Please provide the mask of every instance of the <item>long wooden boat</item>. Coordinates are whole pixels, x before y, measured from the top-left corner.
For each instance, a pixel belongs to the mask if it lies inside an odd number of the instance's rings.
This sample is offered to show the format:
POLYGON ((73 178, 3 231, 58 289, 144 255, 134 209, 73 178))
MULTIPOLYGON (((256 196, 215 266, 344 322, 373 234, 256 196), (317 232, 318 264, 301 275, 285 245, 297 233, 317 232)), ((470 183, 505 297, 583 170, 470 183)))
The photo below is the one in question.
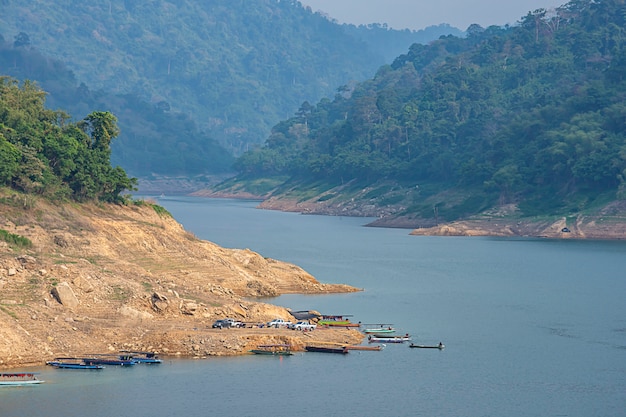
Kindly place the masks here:
POLYGON ((37 378, 35 373, 0 373, 0 386, 15 386, 24 385, 39 384, 45 382, 37 378))
POLYGON ((351 345, 345 347, 349 350, 370 351, 381 351, 384 347, 384 345, 367 346, 361 345, 351 345))
POLYGON ((381 334, 391 334, 395 333, 396 329, 390 327, 386 328, 367 328, 362 331, 367 334, 372 334, 376 335, 381 334))
POLYGON ((291 351, 291 345, 285 344, 269 344, 267 345, 260 345, 255 349, 251 349, 250 352, 254 354, 262 355, 283 356, 290 356, 294 354, 291 351))
POLYGON ((438 349, 441 350, 445 348, 445 346, 444 344, 440 342, 438 345, 417 345, 412 343, 408 346, 411 348, 434 349, 438 349))
POLYGON ((352 323, 347 317, 349 316, 333 315, 323 315, 317 323, 318 326, 324 326, 347 327, 360 327, 360 323, 352 323))
POLYGON ((343 346, 339 347, 339 346, 335 347, 327 346, 312 346, 308 345, 304 347, 307 352, 333 353, 345 354, 349 353, 349 351, 347 347, 343 346))
POLYGON ((132 366, 137 364, 138 362, 129 355, 95 355, 91 357, 81 358, 86 362, 93 364, 100 365, 127 366, 132 366))
POLYGON ((95 364, 80 358, 56 358, 53 360, 45 363, 58 369, 74 369, 97 370, 104 369, 104 366, 99 364, 95 364))
POLYGON ((132 358, 132 359, 138 363, 149 364, 158 364, 162 363, 162 361, 155 352, 138 351, 134 351, 122 350, 121 353, 126 354, 132 358))
POLYGON ((368 342, 371 343, 403 343, 411 340, 411 338, 408 334, 404 336, 378 336, 372 335, 368 336, 368 342))

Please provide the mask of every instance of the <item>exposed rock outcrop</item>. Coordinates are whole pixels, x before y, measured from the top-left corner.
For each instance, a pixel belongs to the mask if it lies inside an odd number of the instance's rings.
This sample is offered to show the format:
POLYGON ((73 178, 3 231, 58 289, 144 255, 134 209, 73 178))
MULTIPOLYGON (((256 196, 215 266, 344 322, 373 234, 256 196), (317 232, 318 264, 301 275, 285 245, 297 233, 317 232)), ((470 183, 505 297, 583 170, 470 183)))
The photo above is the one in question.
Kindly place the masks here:
POLYGON ((59 303, 66 307, 70 309, 74 309, 79 305, 79 301, 74 292, 70 286, 67 282, 63 282, 52 288, 51 293, 59 303))
POLYGON ((267 258, 248 250, 226 249, 195 237, 169 216, 161 214, 148 204, 126 206, 108 205, 59 205, 37 200, 30 210, 3 204, 9 200, 0 198, 0 211, 4 219, 3 229, 30 240, 33 245, 25 249, 6 244, 0 246, 0 367, 39 365, 56 356, 76 356, 96 352, 113 352, 120 349, 155 350, 163 354, 177 354, 195 357, 242 354, 258 343, 273 341, 303 346, 303 338, 330 342, 347 341, 358 343, 363 336, 358 332, 346 330, 334 332, 322 331, 305 335, 300 332, 252 327, 278 317, 292 319, 285 308, 253 301, 251 297, 274 296, 286 293, 321 293, 358 291, 350 286, 319 283, 309 274, 297 266, 267 258), (221 331, 210 326, 217 319, 227 317, 246 323, 246 328, 221 331))

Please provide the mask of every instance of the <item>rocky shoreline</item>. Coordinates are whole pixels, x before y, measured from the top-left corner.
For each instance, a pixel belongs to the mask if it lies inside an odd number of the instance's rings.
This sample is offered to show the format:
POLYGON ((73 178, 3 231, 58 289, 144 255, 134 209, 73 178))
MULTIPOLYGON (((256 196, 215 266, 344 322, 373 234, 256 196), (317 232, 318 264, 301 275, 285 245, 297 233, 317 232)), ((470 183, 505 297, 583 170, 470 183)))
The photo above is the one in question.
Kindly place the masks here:
POLYGON ((0 368, 41 365, 55 357, 87 356, 94 353, 115 353, 121 350, 155 351, 160 354, 197 358, 225 355, 241 355, 260 344, 286 343, 301 351, 307 343, 359 344, 364 334, 354 329, 321 329, 310 332, 262 328, 254 325, 278 318, 293 321, 288 309, 264 303, 258 298, 289 293, 318 294, 354 292, 360 289, 340 284, 322 284, 298 266, 264 257, 249 250, 226 249, 195 237, 168 215, 149 203, 131 206, 74 204, 55 205, 33 197, 24 208, 24 197, 6 192, 0 196, 0 228, 13 235, 28 238, 32 246, 22 248, 0 242, 0 368), (247 323, 246 328, 221 330, 210 327, 215 320, 227 317, 247 323))
POLYGON ((596 213, 588 214, 573 214, 566 217, 553 216, 537 217, 519 217, 515 205, 507 205, 469 219, 438 224, 432 219, 425 219, 407 215, 398 215, 399 207, 387 207, 381 208, 371 205, 364 205, 354 202, 338 205, 322 202, 299 201, 283 198, 256 196, 248 194, 205 191, 196 191, 191 195, 216 198, 251 199, 260 201, 258 208, 263 209, 321 215, 357 217, 365 217, 373 219, 366 226, 411 229, 410 235, 435 236, 481 236, 504 237, 532 237, 562 239, 582 239, 615 240, 626 239, 626 201, 612 202, 596 213))

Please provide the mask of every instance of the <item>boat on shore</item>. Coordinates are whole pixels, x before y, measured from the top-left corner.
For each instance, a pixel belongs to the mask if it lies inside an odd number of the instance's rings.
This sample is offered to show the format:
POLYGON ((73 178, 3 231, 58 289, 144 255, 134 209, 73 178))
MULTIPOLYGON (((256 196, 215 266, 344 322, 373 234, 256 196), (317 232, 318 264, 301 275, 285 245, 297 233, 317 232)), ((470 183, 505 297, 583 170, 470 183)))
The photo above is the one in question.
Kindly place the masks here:
POLYGON ((298 321, 316 319, 320 318, 322 316, 318 313, 313 311, 307 310, 297 311, 293 311, 289 310, 289 313, 298 321))
POLYGON ((74 369, 97 370, 104 369, 104 365, 96 364, 92 363, 87 360, 80 358, 56 358, 51 361, 47 361, 46 364, 54 367, 58 369, 74 369))
POLYGON ((349 316, 335 315, 323 315, 317 323, 318 326, 353 327, 360 327, 360 323, 354 323, 350 321, 349 316))
POLYGON ((407 334, 403 336, 380 336, 372 335, 368 336, 368 342, 371 343, 403 343, 411 340, 411 337, 407 334))
POLYGON ((135 361, 138 363, 149 364, 158 364, 162 363, 162 361, 155 352, 138 351, 134 351, 122 350, 121 353, 131 357, 135 361))
POLYGON ((285 344, 268 344, 266 345, 260 345, 255 349, 251 349, 250 352, 254 354, 261 355, 284 356, 289 356, 294 354, 291 351, 291 345, 285 344))
POLYGON ((420 345, 411 343, 409 346, 411 348, 434 349, 438 349, 441 350, 445 348, 445 346, 444 344, 440 342, 438 345, 420 345))
POLYGON ((0 373, 0 386, 15 386, 26 385, 39 384, 45 382, 37 378, 35 373, 0 373))
POLYGON ((345 354, 349 353, 348 347, 344 346, 320 346, 308 345, 304 347, 307 352, 331 353, 345 354))

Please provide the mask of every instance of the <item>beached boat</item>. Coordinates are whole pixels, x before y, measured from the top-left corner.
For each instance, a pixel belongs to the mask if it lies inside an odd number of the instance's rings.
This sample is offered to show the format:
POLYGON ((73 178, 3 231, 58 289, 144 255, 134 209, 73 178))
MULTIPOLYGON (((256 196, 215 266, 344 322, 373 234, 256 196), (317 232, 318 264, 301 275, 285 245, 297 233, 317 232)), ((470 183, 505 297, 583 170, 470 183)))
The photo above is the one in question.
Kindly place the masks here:
POLYGON ((54 367, 60 369, 76 369, 95 370, 104 369, 104 366, 102 365, 92 363, 81 358, 55 358, 54 360, 46 362, 46 364, 54 367))
POLYGON ((121 353, 125 354, 130 357, 138 363, 149 364, 158 364, 162 363, 162 361, 155 352, 138 351, 134 351, 122 350, 121 353))
POLYGON ((289 311, 292 316, 298 321, 316 319, 321 317, 318 312, 313 312, 309 310, 304 310, 302 311, 289 311))
POLYGON ((360 327, 360 323, 352 323, 347 317, 349 316, 333 315, 323 315, 317 323, 318 326, 326 326, 349 327, 360 327))
POLYGON ((100 354, 89 357, 81 358, 86 362, 97 365, 102 365, 125 366, 132 366, 137 364, 138 362, 129 355, 112 355, 100 354))
POLYGON ((409 346, 411 348, 434 349, 438 349, 441 350, 445 348, 445 346, 444 344, 440 342, 438 345, 419 345, 411 343, 409 346))
POLYGON ((404 336, 380 336, 372 335, 368 336, 368 342, 371 343, 403 343, 411 340, 411 337, 407 334, 404 336))
POLYGON ((305 350, 308 352, 332 353, 346 354, 350 352, 349 351, 347 347, 343 346, 339 347, 339 346, 335 347, 329 346, 305 346, 305 350))
POLYGON ((255 349, 251 349, 250 352, 254 354, 263 355, 285 356, 289 356, 293 354, 291 351, 291 346, 287 344, 269 344, 267 345, 260 345, 255 349))
POLYGON ((12 386, 27 385, 43 383, 44 381, 37 378, 35 373, 0 373, 0 386, 12 386))

